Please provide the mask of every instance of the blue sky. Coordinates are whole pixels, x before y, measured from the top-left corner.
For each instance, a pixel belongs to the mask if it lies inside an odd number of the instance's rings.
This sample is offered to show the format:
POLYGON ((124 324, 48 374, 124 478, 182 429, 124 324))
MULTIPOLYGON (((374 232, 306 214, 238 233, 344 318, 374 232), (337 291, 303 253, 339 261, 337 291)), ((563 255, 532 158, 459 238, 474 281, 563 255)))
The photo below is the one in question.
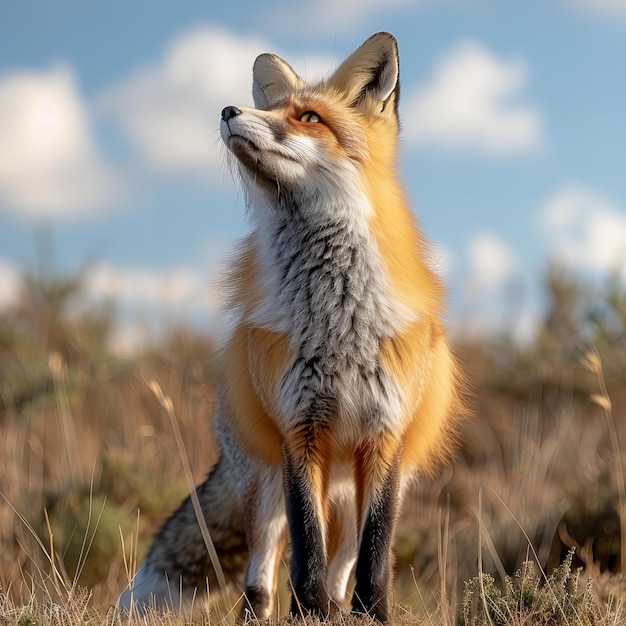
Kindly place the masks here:
POLYGON ((397 35, 401 57, 402 171, 417 215, 436 248, 451 291, 451 323, 455 329, 492 329, 507 323, 528 334, 541 307, 541 282, 550 262, 558 262, 593 279, 626 265, 626 0, 310 0, 306 2, 168 2, 56 0, 3 1, 0 24, 0 307, 8 307, 18 298, 21 272, 84 273, 87 302, 114 297, 120 304, 119 346, 132 342, 138 317, 156 326, 179 319, 204 327, 214 324, 218 301, 213 282, 233 242, 247 231, 242 195, 224 166, 218 115, 225 104, 250 104, 251 67, 257 53, 277 52, 306 77, 322 77, 373 32, 385 29, 397 35))

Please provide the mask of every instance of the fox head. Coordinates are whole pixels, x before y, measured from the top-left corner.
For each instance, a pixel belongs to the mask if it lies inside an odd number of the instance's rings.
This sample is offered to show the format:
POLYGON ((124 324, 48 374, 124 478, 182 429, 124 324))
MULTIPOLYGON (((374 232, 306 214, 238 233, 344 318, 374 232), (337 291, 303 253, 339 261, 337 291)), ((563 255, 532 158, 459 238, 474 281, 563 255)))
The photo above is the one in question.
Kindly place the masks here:
POLYGON ((253 71, 253 89, 254 109, 229 106, 223 109, 221 117, 221 135, 225 144, 235 157, 248 194, 273 199, 285 192, 304 201, 319 200, 329 196, 354 192, 353 185, 369 176, 369 170, 393 169, 398 135, 399 63, 396 39, 388 33, 378 33, 371 37, 342 63, 328 79, 316 84, 308 84, 283 60, 274 54, 262 54, 255 61, 253 71))

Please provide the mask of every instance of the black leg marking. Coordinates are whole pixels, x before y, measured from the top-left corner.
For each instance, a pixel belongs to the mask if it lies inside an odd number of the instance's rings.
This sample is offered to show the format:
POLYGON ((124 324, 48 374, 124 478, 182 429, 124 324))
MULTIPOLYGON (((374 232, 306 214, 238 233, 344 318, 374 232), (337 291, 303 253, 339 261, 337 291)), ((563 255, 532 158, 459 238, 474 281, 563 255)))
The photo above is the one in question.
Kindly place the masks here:
POLYGON ((384 624, 388 619, 390 612, 389 598, 391 589, 392 569, 392 542, 396 521, 399 502, 399 459, 392 468, 382 489, 371 503, 368 510, 363 530, 356 568, 356 585, 352 599, 353 613, 368 614, 384 624))
POLYGON ((312 486, 307 479, 304 468, 298 467, 285 450, 283 456, 286 509, 292 544, 291 581, 294 593, 290 611, 295 616, 312 613, 325 618, 330 612, 330 601, 327 589, 327 567, 321 523, 319 516, 320 512, 316 511, 313 499, 312 486))

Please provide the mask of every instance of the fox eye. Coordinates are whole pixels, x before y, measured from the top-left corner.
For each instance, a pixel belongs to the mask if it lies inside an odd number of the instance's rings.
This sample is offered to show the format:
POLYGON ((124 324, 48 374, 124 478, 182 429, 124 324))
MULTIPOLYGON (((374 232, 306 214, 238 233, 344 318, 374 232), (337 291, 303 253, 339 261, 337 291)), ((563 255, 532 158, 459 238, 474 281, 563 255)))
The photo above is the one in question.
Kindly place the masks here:
POLYGON ((313 111, 307 111, 300 116, 299 121, 309 123, 320 123, 321 119, 319 115, 313 111))

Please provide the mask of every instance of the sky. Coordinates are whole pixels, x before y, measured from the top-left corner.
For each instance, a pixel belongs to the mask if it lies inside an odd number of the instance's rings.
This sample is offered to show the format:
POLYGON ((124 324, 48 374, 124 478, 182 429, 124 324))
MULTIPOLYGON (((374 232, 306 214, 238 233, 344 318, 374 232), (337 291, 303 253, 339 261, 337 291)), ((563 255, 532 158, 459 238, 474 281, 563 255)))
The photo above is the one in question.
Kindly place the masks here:
POLYGON ((305 2, 234 0, 229 2, 140 0, 0 0, 0 310, 16 304, 24 273, 49 278, 82 275, 86 306, 111 298, 118 303, 119 319, 114 342, 121 351, 138 343, 138 324, 156 330, 181 322, 213 331, 219 323, 219 296, 214 284, 233 246, 249 229, 243 195, 226 166, 219 131, 219 114, 224 105, 251 105, 251 67, 261 52, 277 52, 306 79, 322 79, 373 32, 391 31, 399 41, 401 73, 401 170, 414 211, 434 246, 438 268, 449 286, 450 326, 461 333, 508 328, 522 337, 530 335, 545 304, 541 285, 549 266, 556 263, 593 281, 615 270, 626 276, 626 0, 309 0, 305 2))

